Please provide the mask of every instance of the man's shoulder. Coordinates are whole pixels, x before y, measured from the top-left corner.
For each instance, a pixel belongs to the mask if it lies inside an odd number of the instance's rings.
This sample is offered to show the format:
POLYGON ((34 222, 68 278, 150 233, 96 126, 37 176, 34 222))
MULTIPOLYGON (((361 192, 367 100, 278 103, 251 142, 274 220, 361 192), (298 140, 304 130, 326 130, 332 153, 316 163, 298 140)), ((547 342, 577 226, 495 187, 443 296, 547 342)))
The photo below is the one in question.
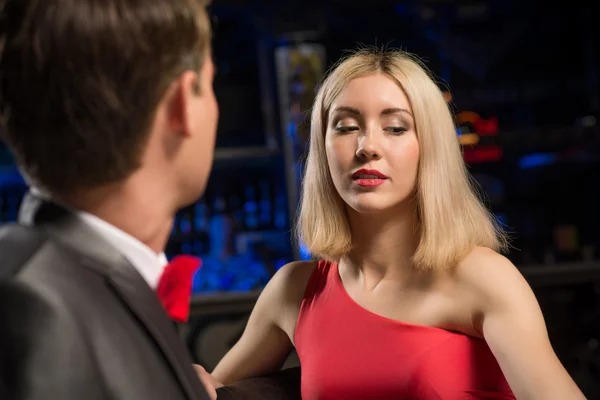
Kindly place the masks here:
MULTIPOLYGON (((55 241, 40 228, 16 225, 0 226, 0 304, 0 319, 6 328, 0 335, 0 339, 6 339, 21 332, 25 335, 24 340, 31 340, 35 331, 46 332, 50 330, 64 333, 65 337, 78 332, 78 322, 82 313, 89 310, 89 293, 98 291, 92 289, 101 285, 102 277, 92 278, 94 274, 77 264, 73 251, 55 241)), ((19 340, 16 336, 9 340, 19 340)))
MULTIPOLYGON (((10 379, 6 379, 9 375, 0 373, 9 393, 17 393, 25 389, 31 398, 71 398, 66 393, 78 393, 80 388, 77 382, 84 379, 88 389, 96 383, 92 378, 90 365, 95 361, 89 356, 87 343, 82 334, 81 325, 73 311, 74 303, 70 294, 61 292, 60 287, 53 282, 46 284, 40 280, 33 279, 28 262, 13 276, 0 278, 0 319, 2 326, 0 333, 0 360, 11 366, 10 379), (65 371, 74 371, 78 374, 66 374, 65 371), (23 275, 23 267, 27 273, 23 275)), ((3 259, 0 263, 0 268, 4 267, 3 259)), ((25 398, 14 395, 14 398, 25 398)))
MULTIPOLYGON (((34 332, 47 332, 62 326, 62 330, 66 332, 72 327, 74 327, 72 315, 67 306, 70 295, 61 291, 59 286, 52 281, 44 281, 43 276, 39 272, 41 265, 35 261, 40 249, 44 248, 44 244, 37 246, 38 250, 8 247, 4 247, 5 241, 0 237, 0 249, 3 255, 0 265, 0 319, 5 326, 0 335, 0 340, 4 343, 20 343, 24 340, 28 342, 32 340, 34 332), (4 253, 7 249, 9 254, 4 253)), ((7 351, 6 347, 0 346, 3 352, 7 351)))
POLYGON ((95 274, 77 263, 77 254, 74 250, 56 241, 41 228, 25 226, 15 224, 0 227, 0 280, 0 290, 18 295, 14 291, 7 288, 23 287, 25 291, 18 296, 28 293, 35 293, 44 297, 54 292, 61 297, 68 297, 70 293, 77 294, 95 274))
POLYGON ((40 229, 16 224, 8 224, 0 227, 0 253, 2 256, 0 260, 0 281, 5 280, 9 280, 19 274, 25 266, 29 264, 36 254, 40 252, 48 242, 48 238, 40 229))

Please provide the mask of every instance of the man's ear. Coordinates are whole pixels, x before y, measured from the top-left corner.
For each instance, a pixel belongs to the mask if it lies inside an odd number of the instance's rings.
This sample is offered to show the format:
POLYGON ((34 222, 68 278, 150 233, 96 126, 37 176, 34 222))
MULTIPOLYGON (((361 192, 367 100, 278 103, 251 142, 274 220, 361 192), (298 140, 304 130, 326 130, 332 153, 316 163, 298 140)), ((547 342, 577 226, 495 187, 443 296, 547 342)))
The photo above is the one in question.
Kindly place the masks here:
POLYGON ((192 104, 200 93, 200 82, 198 74, 192 71, 185 71, 172 83, 165 96, 167 111, 168 123, 172 131, 188 137, 192 131, 191 122, 192 104))

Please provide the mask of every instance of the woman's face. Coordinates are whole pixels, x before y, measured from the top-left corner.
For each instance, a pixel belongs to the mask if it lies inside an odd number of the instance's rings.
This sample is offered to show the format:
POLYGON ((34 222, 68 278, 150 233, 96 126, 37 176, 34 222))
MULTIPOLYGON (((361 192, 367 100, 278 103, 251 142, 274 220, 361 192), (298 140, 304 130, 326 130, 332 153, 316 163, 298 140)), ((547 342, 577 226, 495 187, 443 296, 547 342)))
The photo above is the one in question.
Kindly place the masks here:
POLYGON ((414 197, 419 159, 419 148, 411 106, 407 96, 397 83, 384 74, 377 73, 353 79, 343 90, 332 104, 327 125, 325 144, 329 168, 336 189, 347 205, 358 212, 369 213, 391 209, 405 203, 414 197))

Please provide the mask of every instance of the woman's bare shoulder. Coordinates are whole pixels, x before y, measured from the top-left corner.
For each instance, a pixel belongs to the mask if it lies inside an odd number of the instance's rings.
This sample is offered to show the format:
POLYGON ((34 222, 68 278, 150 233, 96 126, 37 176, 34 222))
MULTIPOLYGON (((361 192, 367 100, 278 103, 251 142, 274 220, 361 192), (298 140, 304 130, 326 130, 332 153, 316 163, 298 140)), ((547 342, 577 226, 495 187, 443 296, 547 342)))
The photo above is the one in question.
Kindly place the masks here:
POLYGON ((513 299, 522 295, 531 297, 531 288, 517 267, 508 259, 502 255, 488 248, 476 247, 459 265, 456 272, 456 278, 473 296, 479 307, 485 309, 494 308, 499 304, 509 302, 513 299))
POLYGON ((295 261, 287 264, 280 268, 276 273, 269 284, 274 286, 277 291, 282 295, 282 299, 295 300, 294 302, 301 302, 309 280, 313 272, 318 264, 318 260, 307 260, 305 261, 295 261))
POLYGON ((520 272, 511 261, 504 256, 491 249, 482 247, 476 247, 460 262, 456 271, 456 277, 462 280, 480 285, 491 285, 495 286, 501 282, 517 280, 523 279, 520 272))
POLYGON ((269 315, 269 320, 285 332, 292 341, 300 309, 309 280, 313 272, 318 265, 318 261, 310 261, 297 261, 289 263, 280 268, 271 279, 261 294, 255 308, 255 313, 260 314, 269 315))

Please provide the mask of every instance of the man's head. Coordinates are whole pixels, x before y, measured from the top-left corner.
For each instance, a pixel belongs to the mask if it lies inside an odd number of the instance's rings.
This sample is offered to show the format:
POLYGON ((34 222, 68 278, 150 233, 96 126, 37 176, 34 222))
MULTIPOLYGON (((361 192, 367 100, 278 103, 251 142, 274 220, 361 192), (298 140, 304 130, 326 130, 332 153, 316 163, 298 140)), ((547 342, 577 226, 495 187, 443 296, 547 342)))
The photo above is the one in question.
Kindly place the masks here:
POLYGON ((20 167, 33 184, 55 195, 62 195, 122 183, 141 171, 171 185, 168 189, 175 191, 180 205, 194 201, 203 191, 212 163, 218 110, 212 89, 213 69, 210 53, 210 31, 205 0, 4 0, 0 24, 0 111, 3 118, 0 133, 14 154, 20 167))

